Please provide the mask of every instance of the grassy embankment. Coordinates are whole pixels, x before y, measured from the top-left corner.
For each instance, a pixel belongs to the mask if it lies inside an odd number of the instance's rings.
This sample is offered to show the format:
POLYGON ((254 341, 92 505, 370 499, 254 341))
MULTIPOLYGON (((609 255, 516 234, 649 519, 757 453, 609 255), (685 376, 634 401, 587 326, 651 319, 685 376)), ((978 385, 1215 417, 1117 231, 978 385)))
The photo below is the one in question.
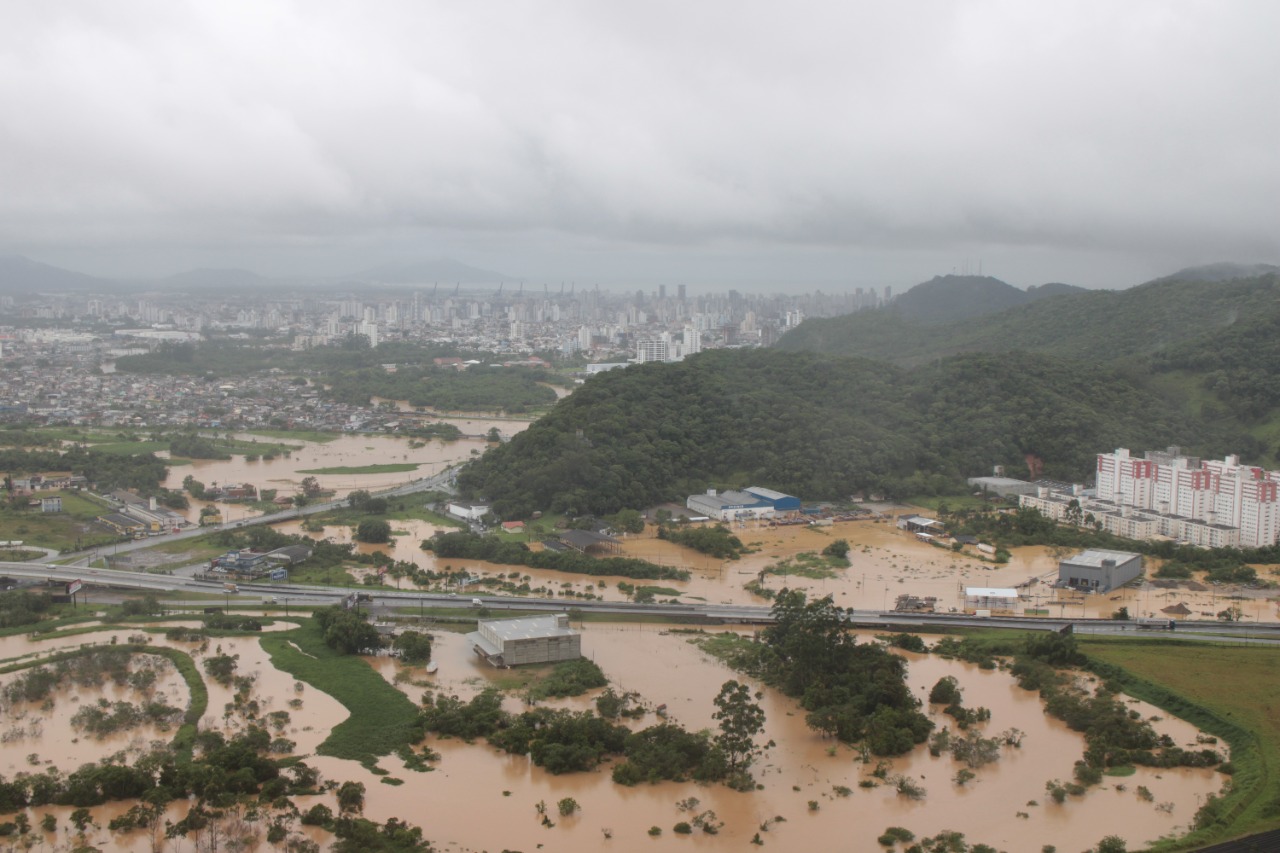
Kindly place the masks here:
POLYGON ((1154 845, 1152 851, 1194 850, 1209 843, 1280 827, 1280 682, 1274 676, 1280 664, 1280 648, 1134 639, 1126 640, 1081 638, 1081 646, 1101 676, 1118 681, 1129 694, 1151 703, 1224 740, 1231 747, 1231 791, 1215 804, 1215 818, 1184 838, 1154 845))
POLYGON ((327 432, 312 430, 287 430, 256 429, 247 431, 249 434, 282 440, 303 441, 318 443, 330 443, 343 435, 339 432, 327 432))
POLYGON ((260 642, 271 658, 274 666, 334 698, 350 712, 350 717, 332 729, 329 736, 317 749, 320 754, 358 761, 374 772, 381 772, 375 765, 378 759, 420 739, 421 733, 416 727, 418 708, 401 692, 390 685, 361 658, 341 654, 325 645, 318 622, 310 618, 297 629, 262 637, 260 642))
POLYGON ((308 469, 300 469, 298 473, 309 475, 356 475, 394 473, 401 473, 413 471, 420 467, 420 463, 385 463, 360 466, 338 466, 308 469))

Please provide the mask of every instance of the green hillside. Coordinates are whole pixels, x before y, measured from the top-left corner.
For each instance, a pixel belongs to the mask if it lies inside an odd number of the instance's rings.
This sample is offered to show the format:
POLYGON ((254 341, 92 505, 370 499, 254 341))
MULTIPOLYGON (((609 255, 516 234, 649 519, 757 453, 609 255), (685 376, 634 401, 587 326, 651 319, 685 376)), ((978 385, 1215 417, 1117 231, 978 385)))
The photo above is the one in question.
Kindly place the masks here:
POLYGON ((922 323, 898 312, 894 307, 805 322, 779 340, 778 349, 881 359, 910 365, 964 352, 1030 351, 1103 363, 1159 354, 1198 341, 1209 342, 1242 320, 1280 316, 1280 281, 1274 273, 1224 282, 1161 280, 1122 291, 1089 291, 1050 296, 994 314, 944 323, 922 323))
POLYGON ((596 376, 510 443, 492 449, 462 472, 458 482, 466 495, 490 497, 499 516, 524 517, 536 510, 606 513, 684 496, 710 486, 764 485, 809 498, 843 498, 863 488, 903 496, 953 487, 958 477, 989 473, 994 463, 1025 470, 1028 456, 1043 461, 1045 475, 1076 479, 1088 475, 1096 452, 1118 446, 1164 446, 1173 440, 1201 452, 1218 454, 1239 446, 1240 431, 1229 421, 1192 418, 1180 397, 1156 395, 1111 369, 1037 355, 975 354, 941 361, 912 370, 870 360, 761 350, 708 352, 680 363, 640 365, 596 376))

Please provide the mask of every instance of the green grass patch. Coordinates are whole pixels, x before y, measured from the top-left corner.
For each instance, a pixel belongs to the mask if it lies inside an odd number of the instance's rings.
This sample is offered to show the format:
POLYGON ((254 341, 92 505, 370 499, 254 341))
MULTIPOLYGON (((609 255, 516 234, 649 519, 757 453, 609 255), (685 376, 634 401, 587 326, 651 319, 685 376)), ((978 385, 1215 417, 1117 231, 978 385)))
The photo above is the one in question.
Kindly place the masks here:
POLYGON ((904 499, 903 503, 936 513, 941 511, 974 510, 988 508, 992 505, 982 498, 970 495, 926 496, 921 495, 904 499))
POLYGON ((363 584, 357 584, 355 577, 349 573, 345 567, 317 567, 295 566, 290 569, 289 576, 289 583, 310 584, 320 584, 332 586, 360 586, 363 590, 363 584))
POLYGON ((310 469, 301 469, 299 473, 311 475, 350 475, 396 473, 400 473, 413 471, 420 467, 418 463, 386 463, 361 466, 340 466, 310 469))
POLYGON ((162 441, 141 440, 137 441, 115 441, 93 444, 92 450, 105 454, 126 456, 144 453, 157 453, 169 450, 169 441, 162 441))
POLYGON ((636 595, 650 594, 654 596, 660 596, 677 597, 681 595, 681 591, 673 588, 658 586, 645 586, 643 585, 636 588, 636 595))
POLYGON ((1230 744, 1233 772, 1231 790, 1215 805, 1213 818, 1184 838, 1158 843, 1149 849, 1161 851, 1192 850, 1211 842, 1280 827, 1280 713, 1280 682, 1274 676, 1280 664, 1280 649, 1250 646, 1240 647, 1161 640, 1108 640, 1080 637, 1081 645, 1099 676, 1118 681, 1125 691, 1187 721, 1230 744))
POLYGON ((765 573, 781 576, 797 576, 812 579, 821 579, 838 577, 838 572, 848 568, 848 561, 843 558, 822 555, 815 552, 803 552, 784 559, 767 567, 765 573))
POLYGON ((1137 767, 1130 765, 1117 766, 1109 767, 1104 770, 1104 775, 1112 777, 1126 777, 1134 775, 1137 767))
POLYGON ((378 758, 394 752, 400 747, 421 739, 421 731, 417 728, 418 708, 402 693, 390 685, 361 658, 341 654, 325 645, 318 621, 309 619, 298 628, 291 631, 263 636, 260 641, 275 666, 336 699, 350 712, 349 718, 333 728, 329 736, 317 749, 320 754, 358 761, 372 771, 378 758))
POLYGON ((253 435, 257 435, 269 438, 320 443, 326 443, 331 442, 342 436, 340 432, 327 432, 312 430, 277 430, 255 429, 247 432, 253 435))
POLYGON ((63 499, 63 511, 58 513, 45 513, 27 510, 0 512, 0 540, 22 541, 27 545, 69 551, 76 549, 77 545, 82 548, 108 545, 119 541, 119 535, 105 529, 94 521, 97 517, 111 511, 105 503, 80 492, 65 490, 54 493, 48 492, 36 494, 56 494, 63 499))

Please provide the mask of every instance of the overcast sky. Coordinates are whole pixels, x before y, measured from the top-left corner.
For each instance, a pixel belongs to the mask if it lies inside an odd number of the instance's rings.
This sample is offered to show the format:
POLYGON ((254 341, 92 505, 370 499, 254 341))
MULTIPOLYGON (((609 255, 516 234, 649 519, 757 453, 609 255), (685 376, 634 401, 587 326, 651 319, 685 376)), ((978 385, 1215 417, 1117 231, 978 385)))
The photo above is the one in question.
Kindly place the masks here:
POLYGON ((824 286, 913 283, 967 266, 1023 286, 1058 280, 1094 287, 1126 286, 1195 263, 1280 261, 1280 2, 1025 2, 751 2, 747 0, 466 2, 313 0, 45 2, 6 2, 0 45, 0 253, 15 253, 97 274, 164 274, 195 266, 243 266, 268 274, 345 272, 379 263, 445 256, 533 281, 824 286))

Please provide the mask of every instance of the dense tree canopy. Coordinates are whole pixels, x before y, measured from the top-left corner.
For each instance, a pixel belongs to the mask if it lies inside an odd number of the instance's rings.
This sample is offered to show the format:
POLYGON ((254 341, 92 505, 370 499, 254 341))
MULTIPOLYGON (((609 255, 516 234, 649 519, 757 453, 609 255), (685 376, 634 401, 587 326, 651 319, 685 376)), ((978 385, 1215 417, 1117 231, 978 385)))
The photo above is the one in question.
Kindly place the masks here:
POLYGON ((760 350, 707 352, 679 363, 641 365, 597 375, 511 442, 493 448, 459 475, 459 485, 468 495, 488 497, 501 517, 528 517, 534 510, 604 515, 626 507, 645 507, 717 486, 763 485, 810 499, 842 498, 863 489, 903 496, 953 488, 959 478, 989 473, 995 463, 1023 471, 1029 456, 1043 461, 1045 475, 1073 478, 1087 474, 1100 447, 1163 445, 1174 435, 1190 446, 1217 433, 1114 371, 1040 356, 966 355, 909 371, 869 361, 760 350))
POLYGON ((799 698, 811 727, 849 742, 865 740, 872 752, 882 755, 900 755, 926 739, 934 724, 919 711, 920 702, 913 696, 905 680, 906 666, 904 659, 875 643, 860 643, 847 630, 841 609, 833 604, 830 596, 809 603, 803 592, 783 590, 774 601, 773 612, 776 622, 764 631, 763 641, 767 651, 759 657, 759 675, 788 695, 799 698))
POLYGON ((167 473, 165 462, 151 453, 129 455, 107 453, 76 445, 63 452, 7 448, 0 450, 0 469, 16 474, 20 472, 69 471, 82 475, 100 491, 109 491, 117 489, 135 489, 145 494, 155 494, 167 473))

